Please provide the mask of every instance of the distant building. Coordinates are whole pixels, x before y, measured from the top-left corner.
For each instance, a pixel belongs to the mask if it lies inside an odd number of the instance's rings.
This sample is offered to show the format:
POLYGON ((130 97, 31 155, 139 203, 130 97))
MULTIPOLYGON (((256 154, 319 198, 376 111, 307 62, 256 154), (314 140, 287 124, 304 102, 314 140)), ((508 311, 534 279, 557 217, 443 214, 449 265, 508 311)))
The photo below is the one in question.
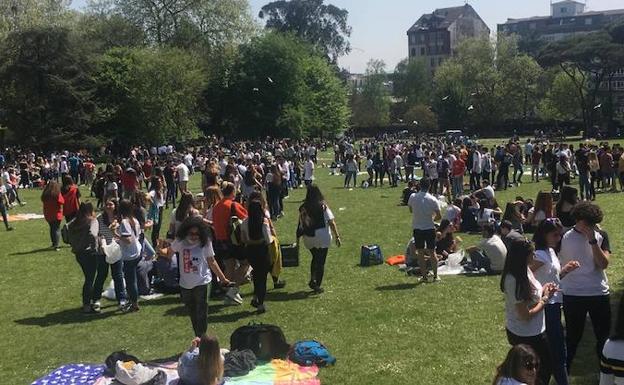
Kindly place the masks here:
MULTIPOLYGON (((347 81, 352 92, 358 93, 362 91, 367 82, 368 78, 367 74, 349 73, 347 81)), ((384 77, 384 82, 383 84, 386 89, 391 96, 394 91, 394 86, 393 82, 391 78, 392 74, 386 74, 384 77)))
MULTIPOLYGON (((547 42, 552 42, 601 30, 610 24, 619 20, 624 20, 624 9, 585 12, 585 4, 581 2, 572 0, 551 2, 551 16, 540 16, 518 19, 508 19, 506 23, 497 25, 498 34, 516 34, 526 39, 547 42)), ((624 69, 615 72, 611 82, 611 88, 614 92, 616 114, 624 115, 624 69)), ((606 83, 601 85, 602 90, 607 90, 610 85, 606 83)))
POLYGON ((437 9, 432 13, 422 15, 407 32, 408 38, 409 56, 410 60, 423 58, 429 70, 433 74, 436 68, 455 53, 457 46, 463 41, 469 38, 490 38, 490 29, 469 3, 463 6, 437 9))

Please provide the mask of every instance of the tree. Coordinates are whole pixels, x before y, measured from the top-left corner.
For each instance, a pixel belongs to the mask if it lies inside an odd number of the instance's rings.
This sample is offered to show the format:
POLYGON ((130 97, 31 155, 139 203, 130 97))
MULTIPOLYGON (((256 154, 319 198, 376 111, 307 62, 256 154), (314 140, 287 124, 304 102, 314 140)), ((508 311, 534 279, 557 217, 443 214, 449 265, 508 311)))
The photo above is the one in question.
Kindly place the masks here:
POLYGON ((92 122, 98 118, 98 109, 93 97, 95 86, 88 67, 88 62, 71 43, 68 29, 54 27, 37 27, 11 33, 3 44, 0 54, 0 108, 5 110, 0 124, 8 127, 12 135, 17 141, 45 148, 61 144, 72 146, 82 142, 90 136, 89 129, 92 122))
POLYGON ((466 89, 469 88, 464 86, 461 79, 463 70, 462 65, 455 61, 451 60, 444 63, 437 69, 434 80, 434 90, 432 106, 434 110, 437 114, 440 126, 449 129, 454 129, 466 127, 468 123, 468 107, 470 106, 469 93, 466 89))
POLYGON ((565 72, 558 71, 554 78, 550 89, 541 101, 539 105, 539 113, 540 117, 546 120, 553 120, 557 121, 564 120, 571 120, 581 115, 581 104, 579 99, 574 81, 565 72))
POLYGON ((96 128, 110 137, 128 143, 141 143, 156 144, 171 141, 181 142, 199 137, 197 122, 199 118, 198 105, 204 85, 204 75, 199 61, 191 55, 178 49, 147 49, 113 48, 99 59, 96 77, 98 89, 98 97, 108 109, 107 118, 96 128))
POLYGON ((146 39, 143 30, 118 14, 91 13, 82 15, 77 22, 77 26, 74 32, 80 41, 78 44, 93 53, 98 54, 102 54, 112 48, 119 47, 139 47, 144 46, 146 39))
POLYGON ((269 33, 263 36, 255 38, 248 44, 241 46, 240 55, 232 69, 232 75, 229 85, 227 120, 231 130, 239 137, 260 137, 268 135, 279 137, 331 136, 340 133, 346 128, 348 115, 346 90, 330 65, 317 52, 312 46, 291 35, 276 33, 269 33))
POLYGON ((69 9, 70 0, 4 0, 0 2, 0 40, 11 32, 24 31, 33 27, 54 26, 58 27, 65 26, 67 21, 71 18, 71 12, 69 9))
POLYGON ((361 93, 355 92, 353 98, 353 111, 352 122, 355 127, 383 127, 389 125, 390 113, 390 106, 391 102, 389 93, 385 85, 386 80, 385 63, 381 60, 372 59, 367 63, 366 76, 366 80, 361 93))
POLYGON ((420 103, 428 103, 431 91, 432 79, 424 61, 413 59, 404 59, 398 63, 392 76, 394 91, 394 96, 400 99, 408 105, 414 105, 420 103))
POLYGON ((266 20, 266 28, 281 32, 292 33, 301 39, 310 43, 324 52, 332 62, 336 63, 338 58, 349 53, 351 49, 348 40, 351 34, 351 28, 348 24, 348 11, 330 4, 325 5, 323 0, 280 0, 271 2, 262 7, 259 17, 266 20))
POLYGON ((408 124, 415 124, 419 129, 425 132, 432 132, 438 130, 438 120, 436 114, 432 111, 430 107, 425 105, 420 104, 416 104, 409 108, 405 115, 405 118, 408 124))

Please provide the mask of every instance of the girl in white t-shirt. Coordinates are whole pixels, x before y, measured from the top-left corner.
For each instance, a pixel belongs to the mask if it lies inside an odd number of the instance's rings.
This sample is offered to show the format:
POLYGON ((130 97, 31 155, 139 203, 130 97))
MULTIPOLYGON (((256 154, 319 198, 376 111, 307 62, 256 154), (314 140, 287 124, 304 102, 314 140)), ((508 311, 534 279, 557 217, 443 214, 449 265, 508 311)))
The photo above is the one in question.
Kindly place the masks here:
POLYGON ((511 348, 502 364, 497 369, 497 373, 492 385, 536 385, 538 379, 537 375, 540 364, 539 359, 535 352, 530 346, 524 344, 520 344, 511 348))
MULTIPOLYGON (((535 257, 530 266, 536 279, 543 285, 552 282, 558 287, 560 283, 560 279, 570 272, 578 268, 580 264, 576 261, 569 261, 562 269, 559 259, 554 250, 560 242, 563 229, 562 225, 557 219, 549 218, 540 223, 535 232, 533 238, 536 248, 535 257)), ((546 305, 544 310, 545 316, 546 331, 553 361, 553 375, 558 384, 568 384, 567 367, 567 359, 564 330, 561 321, 561 313, 563 300, 561 292, 556 291, 546 305)))
POLYGON ((508 342, 512 345, 525 344, 532 347, 540 359, 539 378, 542 383, 548 383, 551 375, 551 365, 550 352, 545 332, 544 309, 557 288, 552 283, 548 283, 543 286, 535 278, 528 265, 533 258, 535 250, 529 241, 514 241, 509 249, 501 279, 500 286, 501 290, 505 295, 505 310, 506 326, 508 342))

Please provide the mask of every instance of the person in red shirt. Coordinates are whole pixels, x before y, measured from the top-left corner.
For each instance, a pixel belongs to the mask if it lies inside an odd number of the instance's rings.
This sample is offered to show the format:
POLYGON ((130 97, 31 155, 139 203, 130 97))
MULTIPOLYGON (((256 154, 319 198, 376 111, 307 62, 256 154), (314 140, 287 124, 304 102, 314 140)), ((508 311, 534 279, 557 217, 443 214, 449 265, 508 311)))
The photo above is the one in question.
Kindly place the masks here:
POLYGON ((43 204, 43 213, 46 221, 48 222, 50 230, 50 237, 52 244, 52 248, 56 250, 60 250, 59 244, 60 234, 60 225, 63 218, 63 209, 64 199, 61 193, 59 184, 55 181, 51 179, 45 187, 40 198, 43 204))
POLYGON ((138 186, 138 182, 137 173, 133 168, 129 167, 124 172, 122 176, 122 180, 123 194, 124 199, 131 199, 134 195, 137 190, 138 186))
POLYGON ((62 180, 61 194, 64 200, 63 207, 63 214, 67 223, 74 219, 78 211, 80 204, 80 192, 77 185, 74 182, 73 178, 69 175, 65 175, 62 180))
MULTIPOLYGON (((225 267, 224 273, 229 280, 240 284, 245 281, 245 276, 249 268, 249 264, 246 260, 241 246, 233 244, 230 235, 230 218, 234 215, 243 221, 248 216, 247 211, 242 205, 234 201, 236 192, 234 184, 226 182, 222 188, 223 198, 214 206, 213 213, 213 224, 215 240, 213 244, 216 258, 220 265, 225 267)), ((232 287, 226 292, 225 304, 242 304, 242 299, 240 295, 240 291, 238 287, 232 287)))
POLYGON ((460 156, 453 162, 452 169, 452 185, 453 195, 455 198, 459 197, 463 194, 464 184, 464 175, 466 171, 466 164, 463 158, 460 156))

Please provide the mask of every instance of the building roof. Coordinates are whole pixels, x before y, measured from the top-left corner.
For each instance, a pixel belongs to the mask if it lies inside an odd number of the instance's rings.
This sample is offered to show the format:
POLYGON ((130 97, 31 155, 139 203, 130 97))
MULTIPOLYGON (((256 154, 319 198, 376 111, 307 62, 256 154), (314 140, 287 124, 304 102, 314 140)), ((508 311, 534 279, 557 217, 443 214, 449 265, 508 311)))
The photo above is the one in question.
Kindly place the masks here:
POLYGON ((560 1, 556 1, 551 3, 551 5, 556 5, 562 3, 570 3, 570 2, 579 4, 583 5, 587 5, 584 3, 579 1, 573 0, 562 0, 560 1))
POLYGON ((479 17, 475 10, 468 4, 456 7, 442 8, 437 9, 432 13, 422 15, 408 31, 408 33, 421 30, 440 29, 445 29, 447 28, 458 19, 471 12, 479 17))
MULTIPOLYGON (((585 12, 572 16, 568 16, 564 18, 584 17, 600 15, 624 15, 624 9, 614 9, 616 10, 592 11, 585 12)), ((521 18, 517 19, 509 18, 506 22, 500 25, 511 24, 543 20, 553 19, 555 17, 549 16, 533 16, 535 17, 521 18)), ((558 19, 563 19, 561 18, 555 18, 558 19)))

